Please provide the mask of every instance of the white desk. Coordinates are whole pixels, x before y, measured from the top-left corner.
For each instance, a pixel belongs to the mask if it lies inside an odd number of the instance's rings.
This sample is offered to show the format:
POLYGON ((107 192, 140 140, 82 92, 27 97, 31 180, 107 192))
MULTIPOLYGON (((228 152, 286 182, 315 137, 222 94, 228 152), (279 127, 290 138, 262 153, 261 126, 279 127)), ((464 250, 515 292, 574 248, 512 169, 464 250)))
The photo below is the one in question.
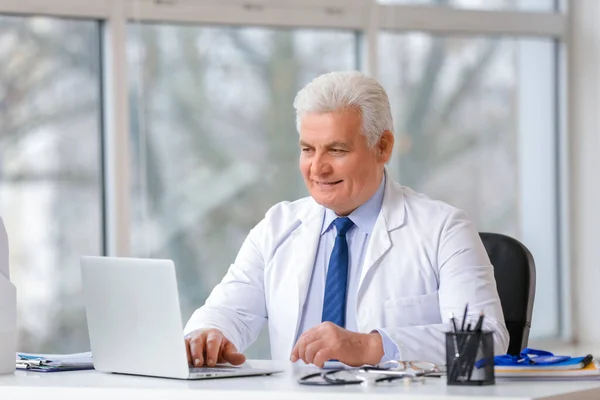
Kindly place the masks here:
POLYGON ((406 386, 402 385, 374 386, 369 387, 355 386, 312 387, 297 384, 296 378, 313 369, 266 361, 249 361, 254 367, 282 367, 287 371, 271 376, 189 381, 100 373, 96 371, 79 371, 55 373, 42 373, 18 371, 13 375, 0 376, 0 400, 42 399, 64 399, 68 400, 95 399, 142 399, 146 400, 163 399, 175 400, 230 399, 250 400, 259 399, 291 399, 306 400, 329 399, 369 399, 462 400, 488 399, 521 400, 545 399, 550 400, 572 399, 577 400, 600 400, 600 382, 497 382, 495 386, 467 387, 447 386, 445 378, 428 378, 425 384, 406 386))

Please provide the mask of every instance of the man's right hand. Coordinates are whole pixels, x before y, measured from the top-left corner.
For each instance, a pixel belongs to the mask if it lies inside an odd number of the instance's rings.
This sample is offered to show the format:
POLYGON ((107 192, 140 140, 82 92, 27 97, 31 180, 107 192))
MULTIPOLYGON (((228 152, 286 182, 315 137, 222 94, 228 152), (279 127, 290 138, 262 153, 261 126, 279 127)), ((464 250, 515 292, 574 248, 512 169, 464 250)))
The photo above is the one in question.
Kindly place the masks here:
POLYGON ((188 362, 191 366, 199 367, 205 365, 212 367, 218 363, 223 363, 227 362, 234 365, 238 365, 245 362, 245 356, 238 352, 234 344, 226 338, 220 330, 216 329, 200 329, 194 331, 187 335, 185 339, 187 352, 188 362))

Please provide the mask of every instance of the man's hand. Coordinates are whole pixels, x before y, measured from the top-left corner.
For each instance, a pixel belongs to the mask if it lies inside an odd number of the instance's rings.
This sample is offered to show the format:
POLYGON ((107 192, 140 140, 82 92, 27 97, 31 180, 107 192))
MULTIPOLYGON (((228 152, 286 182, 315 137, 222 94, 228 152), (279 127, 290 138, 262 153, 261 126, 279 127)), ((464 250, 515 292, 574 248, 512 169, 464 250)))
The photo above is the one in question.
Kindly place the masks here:
POLYGON ((322 368, 325 362, 331 359, 335 359, 347 365, 354 366, 358 366, 366 364, 373 365, 379 363, 384 354, 382 338, 378 332, 367 334, 351 332, 336 325, 330 322, 324 322, 314 327, 302 334, 292 350, 290 360, 294 362, 300 359, 307 363, 311 363, 322 368))
POLYGON ((186 344, 188 363, 196 367, 204 365, 213 366, 217 363, 223 363, 228 362, 234 365, 238 365, 245 362, 245 356, 237 351, 237 348, 217 329, 208 329, 204 330, 200 329, 192 332, 185 338, 186 344))

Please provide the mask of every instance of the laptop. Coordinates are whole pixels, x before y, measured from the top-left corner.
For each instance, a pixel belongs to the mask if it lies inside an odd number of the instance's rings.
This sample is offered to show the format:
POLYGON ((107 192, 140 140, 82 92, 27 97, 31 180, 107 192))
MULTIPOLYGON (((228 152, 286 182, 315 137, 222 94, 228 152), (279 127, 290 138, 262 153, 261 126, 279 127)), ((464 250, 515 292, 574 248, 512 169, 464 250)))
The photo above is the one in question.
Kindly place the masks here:
POLYGON ((282 370, 257 369, 246 366, 237 367, 225 366, 194 368, 188 365, 181 315, 174 263, 169 260, 83 256, 81 260, 82 281, 91 347, 95 370, 106 372, 183 379, 197 379, 268 375, 282 370))

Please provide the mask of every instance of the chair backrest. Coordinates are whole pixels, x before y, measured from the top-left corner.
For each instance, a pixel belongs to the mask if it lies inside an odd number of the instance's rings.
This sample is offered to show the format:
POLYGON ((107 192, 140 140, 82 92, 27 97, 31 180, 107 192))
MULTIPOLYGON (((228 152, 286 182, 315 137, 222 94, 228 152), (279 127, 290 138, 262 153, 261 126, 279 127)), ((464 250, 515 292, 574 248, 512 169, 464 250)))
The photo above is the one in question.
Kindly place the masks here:
POLYGON ((505 321, 510 338, 508 353, 517 355, 527 346, 531 322, 535 294, 536 276, 534 260, 528 249, 517 240, 505 235, 493 233, 479 233, 494 268, 494 273, 505 321))

